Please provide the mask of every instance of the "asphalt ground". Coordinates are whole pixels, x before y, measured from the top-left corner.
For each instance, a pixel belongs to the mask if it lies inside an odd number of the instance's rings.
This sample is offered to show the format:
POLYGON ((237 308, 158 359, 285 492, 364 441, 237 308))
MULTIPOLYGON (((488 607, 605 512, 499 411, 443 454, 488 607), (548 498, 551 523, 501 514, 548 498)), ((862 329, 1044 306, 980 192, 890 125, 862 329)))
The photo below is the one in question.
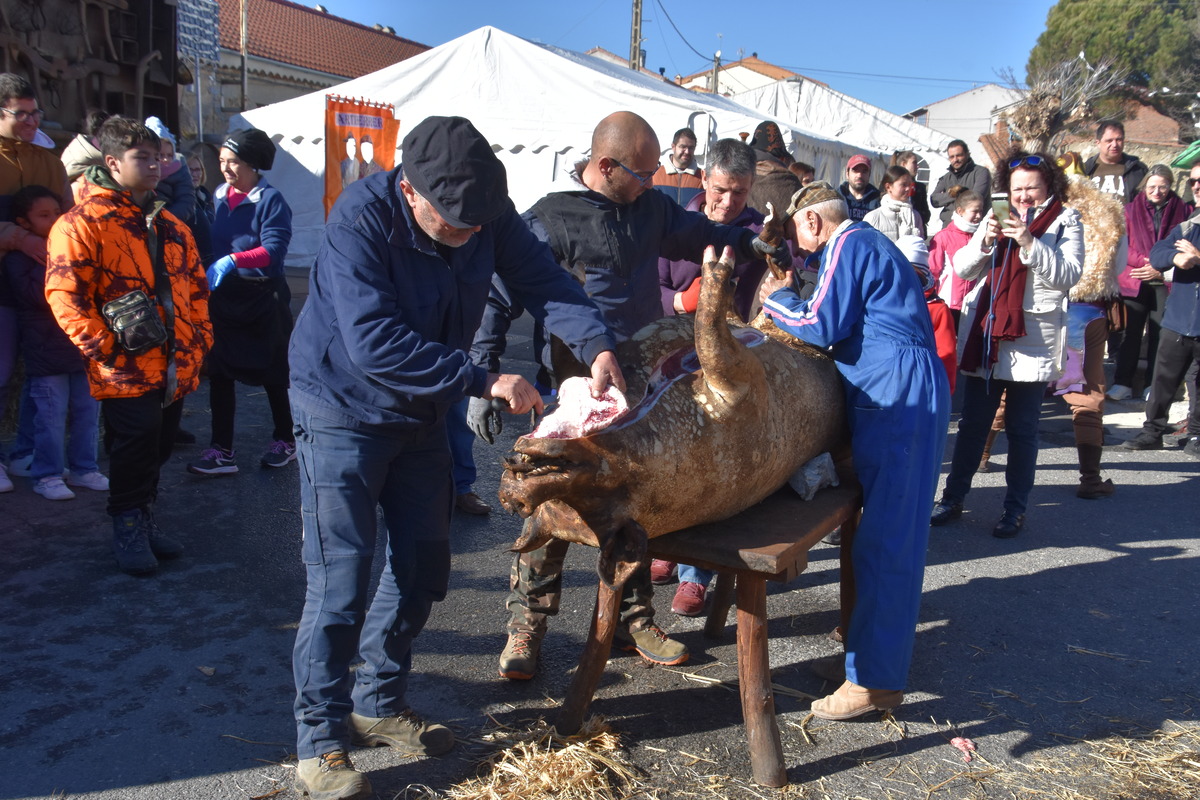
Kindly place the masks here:
MULTIPOLYGON (((1067 786, 1089 798, 1132 797, 1090 754, 1105 736, 1196 725, 1200 696, 1197 558, 1200 553, 1200 463, 1177 450, 1134 452, 1107 446, 1104 469, 1118 487, 1114 498, 1092 501, 1075 499, 1076 459, 1067 411, 1060 400, 1046 399, 1041 427, 1039 467, 1025 531, 1012 541, 990 537, 1004 495, 1002 472, 978 475, 961 520, 932 531, 921 618, 906 701, 890 723, 875 715, 848 723, 807 721, 809 700, 779 693, 776 702, 790 786, 781 792, 752 785, 737 692, 690 681, 687 672, 724 680, 737 677, 733 626, 717 641, 703 638, 703 621, 669 613, 672 585, 660 590, 658 622, 691 649, 691 661, 677 669, 650 668, 633 655, 613 652, 590 711, 605 716, 657 797, 796 797, 869 798, 1058 797, 1046 787, 1067 786), (948 742, 957 735, 973 739, 979 757, 968 765, 948 742)), ((295 798, 290 654, 304 593, 296 467, 266 470, 256 463, 271 434, 266 399, 259 389, 240 387, 237 440, 241 470, 235 477, 200 478, 184 471, 200 447, 180 447, 164 469, 158 519, 188 546, 185 556, 146 579, 121 575, 112 562, 103 495, 80 489, 76 500, 52 503, 33 493, 26 478, 0 500, 0 723, 0 800, 11 798, 295 798)), ((423 715, 452 725, 464 743, 443 759, 412 759, 382 748, 353 752, 381 798, 416 797, 421 784, 441 793, 476 774, 483 729, 553 720, 583 645, 594 600, 595 553, 577 546, 568 555, 562 613, 552 621, 536 679, 511 683, 496 677, 496 660, 504 642, 504 602, 519 520, 497 511, 488 517, 454 516, 452 588, 416 642, 409 701, 423 715)), ((826 635, 837 623, 838 548, 822 545, 812 551, 810 569, 790 584, 768 587, 770 654, 776 684, 819 697, 833 689, 807 669, 813 659, 839 652, 826 635)), ((495 447, 476 442, 480 495, 494 502, 503 454, 528 424, 514 418, 495 447)), ((1134 436, 1141 424, 1140 403, 1113 403, 1106 418, 1109 445, 1134 436)), ((208 431, 206 387, 188 400, 183 424, 205 441, 208 431)), ((528 339, 515 334, 513 365, 529 374, 528 339)), ((1001 436, 993 461, 1005 464, 1005 441, 1001 436)))

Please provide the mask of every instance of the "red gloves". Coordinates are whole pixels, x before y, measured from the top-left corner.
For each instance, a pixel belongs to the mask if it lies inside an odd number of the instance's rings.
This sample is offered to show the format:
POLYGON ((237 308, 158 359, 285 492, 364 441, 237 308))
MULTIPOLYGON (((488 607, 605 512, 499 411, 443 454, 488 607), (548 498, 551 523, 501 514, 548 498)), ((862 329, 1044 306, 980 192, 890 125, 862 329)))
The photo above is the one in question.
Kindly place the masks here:
POLYGON ((684 291, 679 293, 680 302, 683 309, 684 313, 694 313, 697 307, 700 293, 701 282, 701 278, 697 277, 689 287, 684 291))

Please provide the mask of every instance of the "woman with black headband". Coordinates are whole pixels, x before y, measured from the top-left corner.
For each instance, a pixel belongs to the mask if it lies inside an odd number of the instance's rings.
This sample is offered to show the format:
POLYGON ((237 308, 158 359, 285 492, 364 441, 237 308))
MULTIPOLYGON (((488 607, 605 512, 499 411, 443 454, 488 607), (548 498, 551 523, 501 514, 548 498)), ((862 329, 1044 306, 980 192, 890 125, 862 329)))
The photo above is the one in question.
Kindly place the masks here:
POLYGON ((238 472, 234 449, 235 381, 264 387, 271 410, 274 429, 272 442, 260 461, 264 467, 282 467, 296 459, 292 419, 288 398, 287 346, 292 326, 289 291, 284 272, 284 261, 292 233, 291 210, 279 191, 272 187, 260 173, 272 167, 276 146, 262 130, 250 129, 232 133, 220 149, 219 162, 225 182, 214 193, 214 215, 211 231, 214 261, 207 269, 211 294, 209 305, 215 342, 208 356, 212 434, 211 445, 187 468, 191 473, 216 476, 238 472))

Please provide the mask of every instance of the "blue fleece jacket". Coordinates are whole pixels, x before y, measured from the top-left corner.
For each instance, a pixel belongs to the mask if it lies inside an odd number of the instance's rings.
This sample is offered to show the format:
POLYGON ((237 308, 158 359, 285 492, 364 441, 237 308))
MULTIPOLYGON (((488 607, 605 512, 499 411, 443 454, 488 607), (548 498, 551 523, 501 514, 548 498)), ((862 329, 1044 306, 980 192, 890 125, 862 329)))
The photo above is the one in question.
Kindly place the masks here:
POLYGON ((534 318, 570 345, 575 355, 589 365, 599 353, 616 346, 597 310, 578 285, 555 261, 549 249, 532 235, 509 201, 507 209, 458 249, 434 244, 415 222, 397 187, 403 167, 360 179, 344 190, 330 213, 310 278, 310 294, 291 337, 290 360, 293 405, 348 427, 384 426, 402 429, 436 422, 462 397, 483 395, 488 371, 471 363, 466 352, 480 323, 493 274, 497 274, 534 318))
POLYGON ((231 254, 255 249, 261 245, 270 255, 270 265, 263 271, 266 276, 279 277, 284 275, 284 262, 292 234, 292 212, 281 193, 272 187, 265 178, 261 179, 244 200, 231 210, 227 201, 229 184, 221 184, 214 193, 214 216, 211 228, 212 252, 214 261, 231 254))

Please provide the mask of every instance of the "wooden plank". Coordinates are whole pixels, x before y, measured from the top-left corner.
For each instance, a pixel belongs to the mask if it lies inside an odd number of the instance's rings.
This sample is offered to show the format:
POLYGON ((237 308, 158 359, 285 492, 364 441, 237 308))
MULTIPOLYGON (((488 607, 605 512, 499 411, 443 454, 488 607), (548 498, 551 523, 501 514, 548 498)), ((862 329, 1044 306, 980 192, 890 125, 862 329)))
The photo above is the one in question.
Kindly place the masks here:
POLYGON ((616 628, 623 583, 610 587, 599 581, 595 612, 592 619, 588 640, 569 688, 556 723, 557 731, 563 735, 573 735, 580 729, 608 660, 616 628))
POLYGON ((804 501, 789 487, 785 487, 759 504, 730 519, 673 532, 650 540, 649 551, 653 557, 715 570, 746 571, 764 575, 773 580, 787 581, 797 576, 807 566, 807 551, 829 533, 851 518, 861 505, 861 488, 856 482, 844 481, 840 486, 823 489, 810 501, 804 501))

